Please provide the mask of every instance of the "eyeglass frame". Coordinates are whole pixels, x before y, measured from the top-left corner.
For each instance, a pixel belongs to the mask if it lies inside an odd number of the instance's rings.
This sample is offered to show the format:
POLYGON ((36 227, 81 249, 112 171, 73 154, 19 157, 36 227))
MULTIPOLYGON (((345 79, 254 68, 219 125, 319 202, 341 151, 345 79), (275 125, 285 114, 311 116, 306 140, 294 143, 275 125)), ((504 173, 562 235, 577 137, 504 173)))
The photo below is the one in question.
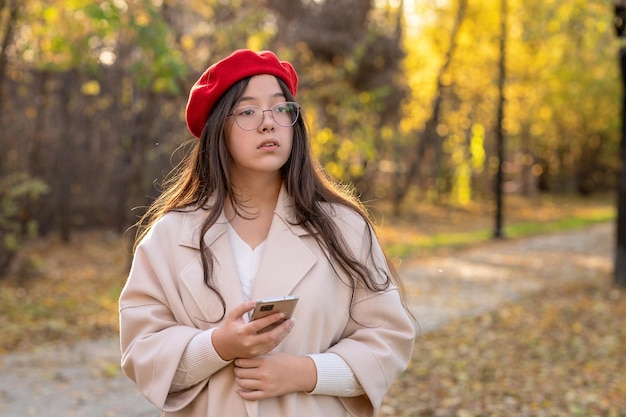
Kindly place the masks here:
POLYGON ((301 109, 300 105, 296 102, 292 101, 284 101, 276 104, 270 107, 270 109, 264 109, 259 106, 249 105, 251 106, 242 106, 235 108, 232 112, 227 115, 227 117, 233 116, 235 122, 241 130, 249 131, 253 131, 259 128, 263 123, 265 119, 265 112, 271 112, 271 116, 273 121, 278 125, 282 127, 290 127, 295 125, 297 121, 300 116, 301 109), (238 121, 236 112, 242 107, 246 108, 260 109, 262 116, 258 125, 251 129, 247 129, 241 126, 238 121), (291 124, 287 125, 284 125, 277 121, 274 115, 274 109, 277 107, 285 104, 294 105, 296 112, 296 116, 291 124))

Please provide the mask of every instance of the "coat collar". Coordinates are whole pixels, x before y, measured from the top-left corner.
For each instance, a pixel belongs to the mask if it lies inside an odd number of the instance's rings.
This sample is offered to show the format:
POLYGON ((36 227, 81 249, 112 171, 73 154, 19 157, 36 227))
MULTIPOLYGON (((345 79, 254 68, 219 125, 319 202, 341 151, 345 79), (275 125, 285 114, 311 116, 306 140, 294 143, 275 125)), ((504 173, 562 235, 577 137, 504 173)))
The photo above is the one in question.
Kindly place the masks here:
MULTIPOLYGON (((310 233, 301 226, 293 224, 295 217, 292 200, 283 185, 280 191, 263 256, 254 280, 252 295, 254 299, 287 295, 314 265, 317 259, 301 238, 310 233)), ((216 222, 207 232, 204 237, 206 243, 211 249, 221 265, 220 275, 236 276, 234 258, 227 235, 228 222, 223 211, 216 222)), ((185 212, 179 234, 179 245, 199 249, 199 232, 207 213, 206 209, 198 209, 185 212)), ((233 282, 225 283, 221 279, 233 280, 223 277, 217 281, 230 286, 233 282)))
POLYGON ((295 286, 315 264, 317 258, 306 245, 302 237, 310 234, 301 226, 293 225, 295 218, 292 201, 283 186, 280 193, 264 251, 254 283, 251 297, 255 299, 287 295, 291 293, 295 286))
MULTIPOLYGON (((179 235, 179 244, 183 246, 199 249, 199 238, 198 234, 207 213, 207 209, 202 208, 198 209, 189 209, 185 214, 181 227, 179 235)), ((274 218, 271 226, 274 227, 278 217, 289 231, 296 236, 302 236, 310 233, 302 226, 294 224, 296 218, 292 201, 283 184, 281 188, 274 213, 274 218)), ((216 222, 207 232, 204 238, 207 245, 212 245, 218 237, 227 232, 228 221, 223 211, 216 222)))

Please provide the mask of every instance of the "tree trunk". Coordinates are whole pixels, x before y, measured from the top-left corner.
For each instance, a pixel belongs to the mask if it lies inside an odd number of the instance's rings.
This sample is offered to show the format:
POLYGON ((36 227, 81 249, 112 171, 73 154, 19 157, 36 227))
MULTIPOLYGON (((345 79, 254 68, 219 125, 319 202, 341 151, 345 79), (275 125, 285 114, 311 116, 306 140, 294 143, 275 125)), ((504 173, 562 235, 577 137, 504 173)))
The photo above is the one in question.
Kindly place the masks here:
POLYGON ((436 92, 432 104, 432 109, 430 118, 426 121, 425 126, 417 141, 417 146, 407 160, 407 170, 403 180, 396 182, 394 193, 394 211, 399 214, 399 208, 407 194, 410 186, 419 176, 422 162, 426 153, 429 148, 434 150, 434 142, 437 136, 436 129, 439 122, 441 105, 443 98, 444 82, 443 78, 451 63, 454 52, 457 46, 457 40, 461 25, 464 19, 468 1, 466 0, 460 0, 459 5, 454 24, 450 37, 449 47, 442 65, 438 73, 436 92))
MULTIPOLYGON (((2 33, 0 35, 0 80, 3 79, 7 62, 7 50, 12 40, 15 26, 18 19, 20 3, 18 0, 9 0, 8 3, 4 0, 0 2, 0 13, 6 8, 8 9, 6 20, 2 26, 4 26, 2 33)), ((0 89, 0 103, 2 97, 0 89)))
POLYGON ((622 164, 618 178, 617 197, 617 219, 616 242, 616 247, 614 271, 614 283, 619 286, 626 288, 626 162, 626 66, 626 46, 620 47, 620 67, 622 78, 622 114, 621 159, 622 164))
POLYGON ((3 87, 7 62, 7 49, 12 40, 14 28, 18 18, 19 7, 21 2, 20 0, 8 0, 8 4, 3 0, 0 3, 0 15, 2 14, 5 8, 8 8, 8 14, 5 22, 0 22, 5 24, 0 26, 0 27, 4 26, 2 33, 0 33, 0 115, 3 111, 3 104, 5 101, 3 95, 3 87))
POLYGON ((69 242, 71 238, 72 224, 72 195, 71 190, 73 173, 71 168, 75 165, 74 158, 75 153, 74 140, 72 126, 72 99, 74 92, 72 87, 78 77, 75 71, 71 70, 61 75, 62 83, 59 91, 60 103, 60 136, 57 140, 56 167, 58 174, 57 185, 58 183, 56 207, 57 223, 62 241, 69 242))
POLYGON ((507 0, 501 0, 501 34, 500 49, 499 72, 498 89, 499 87, 499 98, 497 114, 497 131, 496 135, 497 143, 497 149, 498 167, 495 184, 496 206, 495 225, 493 237, 498 238, 504 237, 503 228, 503 171, 504 149, 504 136, 503 127, 505 99, 504 92, 504 86, 506 78, 506 50, 507 28, 506 22, 507 20, 507 0))

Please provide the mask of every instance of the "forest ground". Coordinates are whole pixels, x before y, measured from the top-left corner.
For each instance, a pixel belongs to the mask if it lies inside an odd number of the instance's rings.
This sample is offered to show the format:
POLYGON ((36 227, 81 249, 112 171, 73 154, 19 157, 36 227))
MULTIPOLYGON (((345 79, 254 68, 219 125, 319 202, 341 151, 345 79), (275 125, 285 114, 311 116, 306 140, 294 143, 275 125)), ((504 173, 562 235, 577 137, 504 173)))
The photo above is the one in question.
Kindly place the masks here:
MULTIPOLYGON (((421 256, 408 257, 400 266, 410 303, 422 330, 409 368, 393 386, 381 412, 381 417, 420 416, 456 417, 489 416, 626 416, 626 379, 618 369, 626 369, 626 293, 611 286, 614 223, 606 222, 572 231, 484 242, 463 248, 425 251, 421 256)), ((29 416, 139 417, 159 415, 119 371, 119 350, 115 331, 114 298, 123 280, 119 276, 129 255, 111 248, 119 247, 119 237, 108 233, 79 235, 71 244, 60 246, 51 241, 39 242, 30 250, 33 261, 21 266, 11 282, 3 282, 0 307, 11 305, 0 317, 0 345, 5 353, 0 355, 0 417, 29 416), (92 294, 83 294, 84 303, 78 303, 72 294, 90 288, 92 294), (20 307, 8 302, 12 294, 21 300, 20 307), (81 287, 78 282, 87 282, 89 287, 81 287), (104 284, 111 279, 118 284, 104 284), (45 286, 42 280, 54 282, 45 286)), ((458 224, 472 225, 466 219, 458 224)), ((429 228, 437 222, 426 221, 429 228)))

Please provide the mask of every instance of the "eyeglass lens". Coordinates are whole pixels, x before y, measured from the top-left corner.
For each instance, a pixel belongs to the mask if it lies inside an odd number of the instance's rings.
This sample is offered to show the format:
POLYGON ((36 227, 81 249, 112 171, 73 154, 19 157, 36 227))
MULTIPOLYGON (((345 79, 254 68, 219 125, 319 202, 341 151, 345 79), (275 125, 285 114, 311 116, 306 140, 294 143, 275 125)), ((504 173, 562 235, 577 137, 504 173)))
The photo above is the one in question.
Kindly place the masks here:
POLYGON ((270 112, 275 122, 279 125, 285 127, 289 127, 295 124, 299 115, 299 105, 294 102, 286 102, 282 103, 279 103, 273 106, 268 110, 264 110, 257 106, 243 106, 236 109, 233 113, 236 122, 242 130, 253 130, 258 128, 263 122, 265 112, 270 112))

